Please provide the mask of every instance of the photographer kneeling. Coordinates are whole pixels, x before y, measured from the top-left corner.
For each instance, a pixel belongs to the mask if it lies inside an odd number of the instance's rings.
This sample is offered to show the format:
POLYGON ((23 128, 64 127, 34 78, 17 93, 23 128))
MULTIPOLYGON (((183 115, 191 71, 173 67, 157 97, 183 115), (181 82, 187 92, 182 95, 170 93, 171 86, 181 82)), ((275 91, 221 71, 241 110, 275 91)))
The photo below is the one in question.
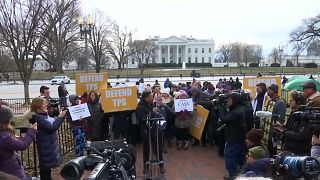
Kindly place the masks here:
POLYGON ((244 108, 242 106, 242 98, 240 94, 236 93, 232 93, 228 95, 227 102, 227 107, 221 105, 219 108, 220 117, 222 126, 225 126, 225 136, 226 140, 224 156, 225 161, 225 165, 229 175, 228 177, 224 177, 224 179, 234 179, 237 173, 238 169, 244 165, 245 161, 245 151, 246 145, 245 147, 246 127, 246 120, 244 108), (227 109, 228 106, 229 112, 227 109))

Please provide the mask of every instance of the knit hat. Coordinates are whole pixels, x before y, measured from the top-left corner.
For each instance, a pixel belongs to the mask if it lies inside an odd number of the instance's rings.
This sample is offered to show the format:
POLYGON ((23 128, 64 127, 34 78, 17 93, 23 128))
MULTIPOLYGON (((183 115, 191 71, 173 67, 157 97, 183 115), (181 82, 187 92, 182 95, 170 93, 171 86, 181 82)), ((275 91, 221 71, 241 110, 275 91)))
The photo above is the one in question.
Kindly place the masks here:
POLYGON ((188 95, 185 91, 181 90, 179 91, 180 93, 179 98, 180 98, 184 96, 184 97, 188 97, 188 95))
POLYGON ((75 101, 79 99, 80 99, 78 95, 72 94, 70 95, 69 96, 69 100, 71 104, 75 104, 75 101))
POLYGON ((263 133, 262 130, 258 129, 251 129, 246 135, 246 139, 253 143, 255 146, 260 145, 261 145, 261 141, 263 137, 263 133))
POLYGON ((254 147, 250 149, 249 150, 249 154, 255 159, 260 159, 266 157, 267 155, 264 149, 260 146, 255 146, 257 147, 254 147))
POLYGON ((8 124, 11 120, 13 117, 13 113, 12 111, 8 106, 4 105, 0 105, 0 124, 8 124))
POLYGON ((278 85, 272 84, 267 88, 271 90, 272 90, 276 93, 278 93, 279 89, 278 85))

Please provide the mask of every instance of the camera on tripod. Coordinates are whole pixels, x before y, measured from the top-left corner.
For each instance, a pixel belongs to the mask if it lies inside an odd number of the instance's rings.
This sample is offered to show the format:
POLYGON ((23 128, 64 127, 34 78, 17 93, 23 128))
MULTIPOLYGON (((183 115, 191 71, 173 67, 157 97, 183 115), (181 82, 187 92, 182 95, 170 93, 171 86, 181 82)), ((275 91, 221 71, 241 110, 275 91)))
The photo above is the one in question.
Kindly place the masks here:
POLYGON ((284 179, 288 179, 303 178, 307 180, 317 179, 320 174, 320 166, 319 162, 316 158, 309 156, 295 156, 293 153, 286 151, 277 155, 277 156, 273 161, 273 163, 277 177, 284 177, 284 179))
POLYGON ((120 140, 118 141, 101 141, 93 142, 87 141, 85 149, 86 147, 87 152, 94 152, 86 156, 82 156, 74 159, 65 164, 60 173, 63 178, 68 179, 82 179, 82 177, 84 170, 92 170, 91 174, 84 179, 91 180, 95 179, 116 180, 128 180, 135 179, 136 173, 135 163, 136 159, 136 152, 134 147, 127 144, 125 140, 120 140))

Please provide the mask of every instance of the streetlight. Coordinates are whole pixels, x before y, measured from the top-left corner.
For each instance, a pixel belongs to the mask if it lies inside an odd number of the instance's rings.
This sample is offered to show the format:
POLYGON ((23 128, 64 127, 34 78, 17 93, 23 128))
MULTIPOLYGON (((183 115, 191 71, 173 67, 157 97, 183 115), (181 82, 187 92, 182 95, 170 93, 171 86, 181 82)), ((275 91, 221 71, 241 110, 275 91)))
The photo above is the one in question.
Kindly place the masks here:
POLYGON ((86 72, 87 74, 89 70, 89 66, 88 49, 88 34, 89 36, 91 35, 91 31, 93 23, 93 19, 90 15, 86 18, 79 17, 78 19, 78 23, 80 27, 80 31, 81 37, 82 40, 84 35, 85 41, 85 66, 86 72))
POLYGON ((283 52, 283 48, 282 41, 279 46, 279 56, 280 64, 279 62, 280 66, 280 76, 282 74, 281 71, 281 65, 283 52))

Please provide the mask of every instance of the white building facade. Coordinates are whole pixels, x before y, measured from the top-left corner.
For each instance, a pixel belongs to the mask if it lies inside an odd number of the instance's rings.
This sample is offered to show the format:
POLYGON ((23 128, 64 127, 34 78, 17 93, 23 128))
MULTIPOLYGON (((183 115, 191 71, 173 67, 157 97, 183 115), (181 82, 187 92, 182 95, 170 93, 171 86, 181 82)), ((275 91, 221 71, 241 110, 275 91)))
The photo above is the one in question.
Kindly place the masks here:
MULTIPOLYGON (((148 63, 165 64, 181 64, 184 62, 188 64, 193 63, 211 63, 211 66, 214 62, 215 54, 214 47, 215 49, 215 41, 206 39, 202 40, 192 38, 188 38, 184 36, 181 37, 171 36, 167 38, 162 38, 156 37, 152 40, 155 46, 152 51, 152 56, 148 57, 149 59, 148 63)), ((133 58, 135 57, 130 57, 129 63, 129 67, 134 68, 138 67, 138 61, 133 58)), ((146 59, 143 59, 142 62, 146 62, 146 59)))
MULTIPOLYGON (((294 65, 292 66, 297 66, 299 64, 301 66, 302 66, 307 63, 316 63, 319 67, 320 65, 320 56, 312 56, 302 55, 298 56, 298 63, 297 61, 297 57, 292 55, 283 55, 281 59, 281 66, 285 67, 286 65, 287 67, 290 62, 294 65)), ((261 61, 260 66, 269 66, 273 63, 275 63, 275 61, 274 60, 270 58, 262 60, 261 61)), ((278 64, 279 62, 280 61, 276 61, 278 64)))

